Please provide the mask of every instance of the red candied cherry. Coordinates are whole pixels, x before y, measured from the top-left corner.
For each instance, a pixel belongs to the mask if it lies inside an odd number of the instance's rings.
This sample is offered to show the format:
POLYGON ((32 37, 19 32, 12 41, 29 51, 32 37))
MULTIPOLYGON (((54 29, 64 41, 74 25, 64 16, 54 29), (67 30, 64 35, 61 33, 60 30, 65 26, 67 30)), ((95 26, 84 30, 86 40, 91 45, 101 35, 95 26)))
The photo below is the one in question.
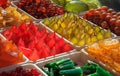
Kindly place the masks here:
POLYGON ((118 19, 117 21, 116 19, 115 25, 118 27, 120 27, 120 19, 118 19))
POLYGON ((107 12, 110 13, 116 11, 112 9, 108 9, 107 12))
POLYGON ((109 24, 105 21, 104 20, 101 24, 102 28, 109 28, 108 25, 109 24))
POLYGON ((112 15, 113 14, 107 13, 105 20, 108 21, 111 19, 112 15))
POLYGON ((120 16, 118 16, 117 19, 120 19, 120 16))
POLYGON ((111 18, 109 22, 110 25, 114 25, 116 21, 116 18, 111 18))
POLYGON ((113 18, 117 18, 118 16, 116 14, 111 17, 113 18))
POLYGON ((99 9, 107 11, 108 9, 108 7, 107 6, 103 6, 99 9))
POLYGON ((120 16, 120 12, 119 12, 115 15, 120 16))
POLYGON ((110 13, 113 15, 117 14, 116 13, 116 11, 110 13))
POLYGON ((114 30, 115 33, 119 36, 120 36, 120 27, 115 27, 114 30))
POLYGON ((101 20, 104 20, 107 15, 105 12, 101 13, 100 16, 101 20))

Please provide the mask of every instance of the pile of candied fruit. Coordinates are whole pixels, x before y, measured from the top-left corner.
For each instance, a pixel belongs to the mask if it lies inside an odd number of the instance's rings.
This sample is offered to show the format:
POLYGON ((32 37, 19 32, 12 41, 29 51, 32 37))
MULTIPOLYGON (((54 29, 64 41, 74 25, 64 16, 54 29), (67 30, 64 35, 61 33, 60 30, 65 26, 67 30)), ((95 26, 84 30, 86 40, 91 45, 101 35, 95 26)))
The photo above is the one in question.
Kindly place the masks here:
POLYGON ((13 41, 3 40, 1 37, 0 40, 0 68, 8 66, 19 63, 23 61, 23 56, 22 52, 19 51, 16 45, 11 42, 13 41))
POLYGON ((0 28, 8 26, 11 26, 15 24, 18 25, 21 23, 26 22, 30 22, 31 20, 32 19, 28 16, 24 14, 17 11, 17 8, 10 6, 6 8, 5 9, 1 7, 0 8, 0 28))
POLYGON ((29 69, 21 67, 17 67, 16 69, 11 71, 5 72, 5 71, 1 73, 0 72, 0 76, 41 76, 39 72, 35 69, 33 68, 34 69, 29 69))
POLYGON ((26 56, 31 60, 37 60, 41 58, 45 58, 46 57, 51 56, 65 52, 67 52, 71 50, 72 50, 72 49, 71 45, 65 42, 63 38, 56 37, 58 36, 53 32, 54 33, 50 33, 44 28, 39 28, 39 26, 31 22, 32 23, 26 24, 24 23, 17 27, 18 26, 12 26, 12 28, 10 29, 6 29, 3 33, 3 34, 8 40, 12 40, 19 48, 25 55, 26 56))
POLYGON ((52 1, 49 0, 20 0, 20 1, 17 6, 28 13, 29 14, 33 16, 38 19, 42 19, 47 17, 51 17, 56 15, 60 15, 64 13, 64 8, 60 6, 58 6, 50 2, 52 1))
POLYGON ((91 45, 87 48, 87 52, 94 58, 102 62, 108 66, 109 67, 115 70, 120 73, 120 40, 118 39, 107 39, 105 40, 100 41, 97 43, 95 43, 91 45))
POLYGON ((107 7, 108 6, 103 6, 103 7, 96 9, 93 10, 93 9, 86 12, 83 17, 88 20, 100 26, 101 26, 106 29, 109 29, 116 34, 120 36, 120 12, 116 12, 116 11, 112 9, 107 7))

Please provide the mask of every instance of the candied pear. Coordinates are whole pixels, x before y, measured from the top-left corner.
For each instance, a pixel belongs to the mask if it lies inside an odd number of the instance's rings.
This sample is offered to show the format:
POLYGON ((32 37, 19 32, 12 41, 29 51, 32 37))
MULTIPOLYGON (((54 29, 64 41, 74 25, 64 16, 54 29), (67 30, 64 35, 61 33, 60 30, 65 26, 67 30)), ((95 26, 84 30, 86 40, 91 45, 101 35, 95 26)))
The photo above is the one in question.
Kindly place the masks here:
POLYGON ((53 16, 51 19, 51 21, 56 21, 57 20, 56 16, 53 16))
POLYGON ((60 25, 61 25, 61 20, 59 18, 57 24, 60 25))
POLYGON ((62 17, 65 19, 65 17, 66 19, 68 15, 67 11, 62 17))
POLYGON ((90 30, 87 32, 89 35, 93 35, 94 33, 94 29, 90 28, 92 29, 88 29, 90 30))
POLYGON ((91 42, 96 42, 97 41, 97 37, 95 36, 91 36, 91 42))
POLYGON ((100 27, 98 26, 94 26, 94 29, 96 33, 100 32, 100 27))
POLYGON ((88 36, 85 40, 86 44, 89 44, 91 42, 91 38, 89 37, 88 36))
POLYGON ((61 34, 63 33, 63 30, 60 26, 57 31, 60 35, 61 34))
POLYGON ((74 33, 76 36, 79 32, 79 29, 77 27, 74 31, 74 33))
POLYGON ((100 30, 100 31, 103 36, 105 34, 105 30, 103 29, 100 30))
POLYGON ((64 30, 66 28, 66 24, 63 22, 62 21, 61 26, 64 30))
POLYGON ((97 35, 97 39, 100 40, 104 39, 103 35, 100 31, 97 35))
POLYGON ((56 31, 59 27, 56 23, 53 25, 53 29, 56 31))
POLYGON ((48 26, 51 28, 53 28, 54 24, 57 24, 55 22, 51 22, 48 26))
POLYGON ((85 37, 85 33, 82 33, 81 35, 81 39, 84 39, 85 37))
POLYGON ((73 31, 73 29, 71 28, 67 30, 68 35, 70 35, 73 31))
POLYGON ((79 41, 78 40, 76 37, 72 37, 72 39, 70 41, 75 44, 79 41))
POLYGON ((87 23, 83 18, 82 22, 82 26, 86 26, 87 24, 87 23))
POLYGON ((113 36, 111 36, 111 31, 109 30, 108 29, 105 33, 105 38, 109 38, 113 36))
POLYGON ((74 18, 74 13, 70 13, 69 17, 70 19, 74 18))
POLYGON ((46 25, 49 25, 50 22, 48 18, 47 17, 44 21, 45 26, 46 25))
POLYGON ((81 39, 78 43, 79 46, 84 46, 85 44, 85 39, 81 39))

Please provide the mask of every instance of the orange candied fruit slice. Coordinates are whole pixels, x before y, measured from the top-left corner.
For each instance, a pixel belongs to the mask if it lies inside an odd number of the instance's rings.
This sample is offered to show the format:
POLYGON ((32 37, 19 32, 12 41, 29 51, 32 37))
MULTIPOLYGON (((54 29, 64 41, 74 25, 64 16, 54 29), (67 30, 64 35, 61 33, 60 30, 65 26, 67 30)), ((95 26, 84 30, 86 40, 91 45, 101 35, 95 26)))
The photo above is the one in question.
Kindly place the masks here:
POLYGON ((18 49, 15 44, 12 43, 12 41, 4 40, 4 41, 0 39, 0 68, 8 66, 19 63, 23 61, 23 56, 22 52, 18 51, 18 49))

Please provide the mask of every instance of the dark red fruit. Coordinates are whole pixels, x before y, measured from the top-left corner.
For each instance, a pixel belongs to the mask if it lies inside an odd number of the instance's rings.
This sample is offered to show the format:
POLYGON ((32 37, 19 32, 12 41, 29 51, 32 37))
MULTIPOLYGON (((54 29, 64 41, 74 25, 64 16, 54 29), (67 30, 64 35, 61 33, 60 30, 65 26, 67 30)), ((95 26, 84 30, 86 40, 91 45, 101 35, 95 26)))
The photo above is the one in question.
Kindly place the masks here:
POLYGON ((20 1, 17 6, 31 15, 38 19, 42 19, 47 17, 51 17, 56 15, 60 15, 64 13, 64 8, 60 6, 54 5, 53 2, 52 4, 50 0, 30 0, 32 1, 28 0, 20 0, 20 1))
POLYGON ((16 69, 11 71, 5 72, 0 73, 0 76, 41 76, 39 72, 35 69, 34 68, 32 69, 28 69, 21 67, 17 67, 16 69))
POLYGON ((112 9, 107 7, 108 6, 103 6, 103 7, 93 10, 92 11, 92 12, 93 13, 91 17, 91 10, 86 12, 86 14, 85 12, 83 18, 84 18, 102 27, 106 29, 110 29, 111 31, 119 36, 118 28, 120 27, 120 12, 116 12, 116 11, 112 9), (117 30, 116 32, 116 28, 117 26, 117 30))

